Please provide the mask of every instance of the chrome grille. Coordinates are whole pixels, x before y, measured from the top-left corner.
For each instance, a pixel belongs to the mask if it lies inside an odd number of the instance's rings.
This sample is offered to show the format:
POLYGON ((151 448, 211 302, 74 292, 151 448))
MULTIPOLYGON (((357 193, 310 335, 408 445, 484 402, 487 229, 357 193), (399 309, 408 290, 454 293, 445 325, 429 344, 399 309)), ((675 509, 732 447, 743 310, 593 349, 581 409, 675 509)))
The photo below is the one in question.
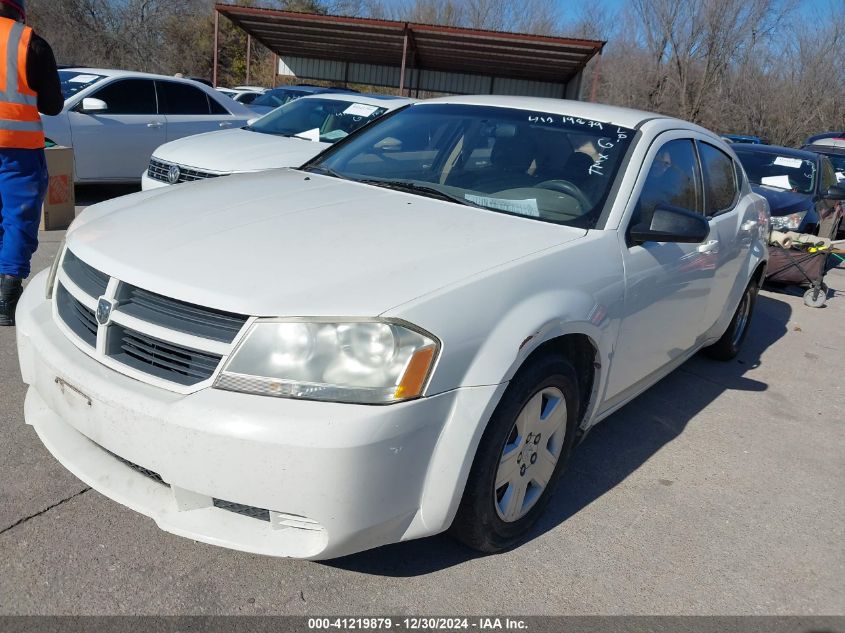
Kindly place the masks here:
POLYGON ((67 249, 56 285, 55 306, 57 318, 86 345, 77 344, 90 355, 112 368, 140 380, 150 377, 149 381, 185 393, 212 378, 225 355, 229 354, 234 340, 247 322, 248 317, 169 298, 121 281, 112 284, 109 276, 91 267, 67 249), (102 297, 112 308, 98 315, 96 307, 102 297))
POLYGON ((151 158, 147 172, 148 177, 152 179, 170 184, 175 184, 218 177, 226 174, 220 174, 191 168, 160 160, 155 158, 151 158), (176 165, 179 169, 179 175, 177 181, 172 183, 169 177, 170 169, 176 165))
POLYGON ((167 342, 115 324, 110 330, 108 342, 109 355, 124 364, 149 374, 184 385, 192 385, 211 378, 222 357, 167 342))

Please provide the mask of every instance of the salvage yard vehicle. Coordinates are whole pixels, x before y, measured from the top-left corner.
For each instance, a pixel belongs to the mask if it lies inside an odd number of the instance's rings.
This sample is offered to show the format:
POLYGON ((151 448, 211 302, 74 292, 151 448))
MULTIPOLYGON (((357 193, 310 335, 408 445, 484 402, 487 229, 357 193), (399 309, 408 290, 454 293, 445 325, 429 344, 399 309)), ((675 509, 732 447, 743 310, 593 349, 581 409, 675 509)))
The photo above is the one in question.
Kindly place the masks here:
POLYGON ((92 488, 150 517, 164 530, 207 543, 270 555, 323 559, 446 531, 484 553, 499 551, 524 540, 546 506, 573 448, 588 430, 700 351, 725 360, 737 355, 749 328, 767 257, 768 212, 765 200, 753 193, 731 149, 718 136, 693 124, 649 113, 566 100, 485 96, 440 98, 399 109, 349 136, 303 167, 213 179, 123 197, 90 207, 77 218, 52 269, 33 278, 19 304, 17 337, 22 376, 28 387, 25 417, 57 459, 92 488))
POLYGON ((845 197, 845 191, 839 187, 835 168, 828 157, 812 152, 776 146, 752 145, 732 146, 745 170, 754 191, 766 198, 769 203, 773 229, 779 231, 791 231, 816 235, 830 239, 835 239, 842 223, 843 213, 842 201, 845 197))
POLYGON ((824 155, 830 160, 834 168, 836 177, 839 183, 845 182, 845 137, 839 138, 831 138, 819 139, 814 143, 809 145, 805 145, 802 149, 824 155))
POLYGON ((57 144, 74 148, 76 183, 98 183, 137 182, 154 149, 168 141, 203 132, 243 126, 253 114, 244 106, 229 99, 210 87, 193 80, 124 71, 81 68, 59 70, 65 102, 64 110, 56 117, 44 116, 43 121, 46 136, 57 144))
POLYGON ((258 98, 249 105, 250 110, 260 115, 264 115, 277 108, 289 102, 309 95, 335 93, 354 93, 358 91, 342 88, 334 88, 305 85, 294 85, 267 90, 262 96, 258 98))
POLYGON ((294 100, 239 129, 212 132, 174 141, 156 149, 142 178, 142 189, 148 189, 237 173, 252 172, 282 167, 297 167, 356 130, 388 112, 413 102, 409 99, 383 95, 337 94, 325 93, 294 100))

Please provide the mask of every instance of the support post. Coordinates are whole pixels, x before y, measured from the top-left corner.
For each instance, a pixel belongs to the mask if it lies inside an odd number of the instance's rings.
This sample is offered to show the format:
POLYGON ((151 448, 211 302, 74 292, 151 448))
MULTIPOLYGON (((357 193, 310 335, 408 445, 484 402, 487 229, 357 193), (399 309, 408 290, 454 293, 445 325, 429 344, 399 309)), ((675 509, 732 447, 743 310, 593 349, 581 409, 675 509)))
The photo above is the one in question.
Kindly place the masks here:
POLYGON ((275 88, 277 84, 277 78, 279 66, 279 57, 277 53, 272 56, 272 65, 273 63, 272 72, 272 87, 275 88))
POLYGON ((406 22, 403 40, 403 48, 400 72, 399 89, 398 96, 404 96, 405 75, 407 59, 408 43, 408 37, 407 24, 406 22))
POLYGON ((600 50, 597 57, 591 84, 590 101, 595 102, 596 100, 598 84, 600 78, 601 66, 601 56, 602 54, 600 50))
POLYGON ((213 59, 213 70, 212 83, 215 88, 218 86, 218 69, 219 57, 218 53, 219 35, 219 13, 215 8, 214 13, 214 26, 213 59))
POLYGON ((247 45, 246 68, 246 85, 250 85, 251 67, 251 57, 252 45, 251 34, 247 34, 247 45))

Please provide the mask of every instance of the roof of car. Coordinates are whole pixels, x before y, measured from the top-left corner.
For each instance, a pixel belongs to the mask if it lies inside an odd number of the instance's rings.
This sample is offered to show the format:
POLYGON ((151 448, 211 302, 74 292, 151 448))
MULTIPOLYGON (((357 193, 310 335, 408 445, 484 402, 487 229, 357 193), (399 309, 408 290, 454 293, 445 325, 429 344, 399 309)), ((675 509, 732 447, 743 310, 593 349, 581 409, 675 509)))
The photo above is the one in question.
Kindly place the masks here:
POLYGON ((114 69, 107 69, 84 67, 74 67, 72 68, 64 68, 63 71, 100 75, 106 77, 135 77, 144 78, 163 79, 179 81, 187 81, 203 84, 187 77, 178 77, 167 75, 163 75, 139 72, 114 69))
POLYGON ((738 155, 744 153, 758 153, 772 154, 781 156, 798 158, 814 162, 818 158, 816 153, 799 149, 785 147, 772 145, 748 144, 736 144, 731 147, 738 155))
POLYGON ((687 127, 701 129, 696 125, 663 115, 620 107, 581 101, 547 98, 492 95, 478 95, 474 96, 451 96, 425 100, 416 105, 423 106, 430 104, 454 104, 505 107, 545 113, 556 114, 609 123, 632 129, 645 121, 654 119, 675 120, 687 127))
POLYGON ((809 151, 813 151, 824 152, 832 150, 841 150, 845 151, 845 138, 827 138, 814 141, 813 143, 803 148, 809 151))
POLYGON ((297 92, 313 94, 331 92, 342 92, 345 94, 350 94, 355 92, 351 90, 347 92, 342 88, 334 88, 304 85, 288 85, 284 86, 279 86, 266 91, 267 93, 271 93, 283 91, 288 91, 292 90, 297 92))
POLYGON ((323 99, 343 101, 354 103, 358 103, 394 109, 406 104, 414 103, 413 99, 395 96, 375 94, 357 93, 320 93, 302 97, 302 99, 323 99))

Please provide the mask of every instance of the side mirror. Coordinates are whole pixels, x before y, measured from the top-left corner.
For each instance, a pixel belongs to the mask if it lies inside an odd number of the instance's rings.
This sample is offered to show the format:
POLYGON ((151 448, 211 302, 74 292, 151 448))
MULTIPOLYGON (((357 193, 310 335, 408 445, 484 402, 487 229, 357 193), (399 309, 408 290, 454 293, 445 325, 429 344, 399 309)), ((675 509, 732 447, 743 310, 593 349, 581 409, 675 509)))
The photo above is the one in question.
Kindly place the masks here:
POLYGON ((833 185, 829 188, 824 197, 827 199, 840 201, 841 200, 845 200, 845 187, 841 185, 833 185))
POLYGON ((701 243, 707 239, 710 231, 710 226, 705 217, 699 214, 682 209, 663 206, 658 206, 654 211, 650 224, 641 223, 631 228, 629 234, 632 241, 638 244, 649 242, 701 243))
POLYGON ((91 97, 82 99, 80 111, 83 113, 93 113, 104 112, 108 110, 108 106, 105 101, 91 97))

